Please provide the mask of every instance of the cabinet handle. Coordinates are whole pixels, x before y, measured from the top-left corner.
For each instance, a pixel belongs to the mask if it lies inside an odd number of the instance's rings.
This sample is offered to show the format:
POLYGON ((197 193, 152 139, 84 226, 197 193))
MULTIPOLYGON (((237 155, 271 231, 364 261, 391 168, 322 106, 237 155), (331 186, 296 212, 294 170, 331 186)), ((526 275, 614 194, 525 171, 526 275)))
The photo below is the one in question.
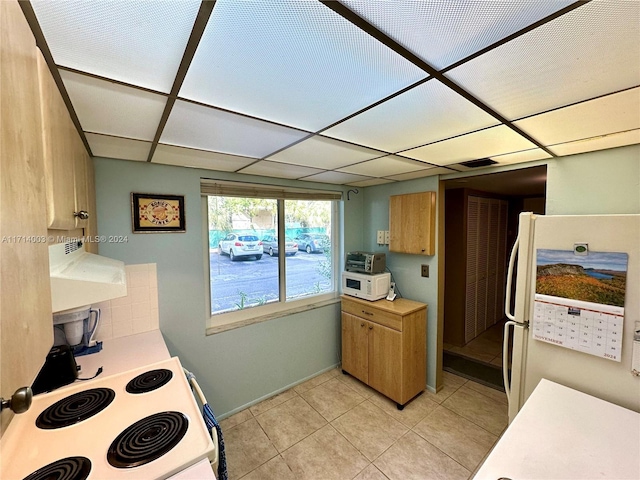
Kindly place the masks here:
POLYGON ((360 323, 362 324, 359 326, 364 327, 364 323, 360 323))
POLYGON ((374 313, 367 312, 363 310, 362 309, 362 313, 366 315, 372 316, 373 314, 374 313))
POLYGON ((89 218, 89 214, 87 211, 81 210, 78 212, 74 212, 74 217, 77 217, 82 220, 85 220, 89 218))
POLYGON ((373 328, 373 326, 369 326, 369 330, 372 330, 373 328))

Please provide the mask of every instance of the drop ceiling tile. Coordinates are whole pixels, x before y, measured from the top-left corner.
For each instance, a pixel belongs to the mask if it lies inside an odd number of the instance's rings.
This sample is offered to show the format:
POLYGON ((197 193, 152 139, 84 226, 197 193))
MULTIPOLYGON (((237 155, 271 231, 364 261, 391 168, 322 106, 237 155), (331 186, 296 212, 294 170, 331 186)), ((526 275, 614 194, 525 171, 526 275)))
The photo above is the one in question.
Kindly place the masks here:
POLYGON ((171 88, 200 6, 200 1, 193 0, 144 2, 138 1, 63 1, 35 0, 31 2, 56 64, 167 93, 171 88))
MULTIPOLYGON (((494 161, 498 162, 498 166, 502 164, 513 164, 552 158, 552 156, 540 148, 536 148, 528 150, 501 155, 490 157, 494 161)), ((464 170, 469 169, 461 165, 459 169, 464 170)))
POLYGON ((181 97, 312 131, 316 131, 426 76, 424 72, 319 2, 280 0, 265 2, 241 2, 229 0, 218 0, 180 92, 181 97))
POLYGON ((118 137, 88 133, 84 133, 90 146, 93 156, 138 161, 146 161, 151 147, 151 142, 147 142, 118 137))
POLYGON ((387 177, 391 175, 405 173, 420 170, 427 168, 432 168, 432 166, 421 162, 393 155, 386 156, 338 169, 338 171, 357 174, 379 177, 387 177))
POLYGON ((524 119, 514 123, 520 128, 545 145, 550 145, 640 128, 640 87, 639 87, 556 110, 524 119))
POLYGON ((379 178, 374 178, 372 179, 366 180, 353 182, 348 184, 348 185, 356 187, 368 187, 373 186, 390 183, 393 183, 394 181, 389 179, 379 178))
POLYGON ((554 1, 524 0, 504 2, 492 1, 421 1, 391 0, 342 0, 344 4, 435 68, 442 69, 561 9, 572 2, 568 0, 564 1, 554 1))
POLYGON ((367 160, 384 155, 386 153, 379 151, 370 149, 347 143, 337 140, 316 135, 305 140, 272 156, 267 159, 280 162, 328 170, 342 167, 367 160))
POLYGON ((588 139, 551 146, 548 148, 556 154, 562 156, 601 150, 635 144, 640 144, 640 129, 634 130, 596 137, 588 139))
POLYGON ((323 172, 323 170, 301 166, 268 161, 260 161, 249 166, 241 170, 239 173, 259 175, 280 178, 295 179, 323 172))
POLYGON ((470 160, 479 159, 534 148, 535 145, 506 126, 500 125, 457 137, 403 152, 402 155, 424 161, 433 164, 442 166, 470 160))
POLYGON ((325 183, 338 184, 350 184, 354 182, 363 181, 371 179, 370 177, 361 176, 352 174, 333 171, 329 171, 321 173, 302 178, 300 180, 308 181, 325 183))
POLYGON ((260 158, 270 153, 286 146, 308 135, 304 132, 219 110, 179 100, 175 103, 160 140, 163 143, 186 147, 244 156, 260 158))
POLYGON ((207 151, 169 145, 159 144, 156 149, 152 159, 152 163, 207 169, 219 171, 233 172, 248 165, 258 159, 252 158, 225 154, 207 151))
POLYGON ((466 63, 450 71, 446 75, 506 117, 513 120, 612 92, 640 85, 640 3, 636 1, 603 0, 590 2, 528 33, 466 63))
POLYGON ((402 181, 409 180, 431 176, 445 174, 454 173, 457 171, 452 169, 444 167, 434 167, 423 170, 407 173, 396 175, 388 176, 387 178, 398 181, 402 181))
POLYGON ((166 104, 166 97, 79 74, 66 71, 59 71, 83 130, 91 132, 142 140, 153 140, 162 114, 166 104))
POLYGON ((498 124, 497 120, 438 81, 433 79, 323 132, 326 135, 392 152, 410 148, 498 124))

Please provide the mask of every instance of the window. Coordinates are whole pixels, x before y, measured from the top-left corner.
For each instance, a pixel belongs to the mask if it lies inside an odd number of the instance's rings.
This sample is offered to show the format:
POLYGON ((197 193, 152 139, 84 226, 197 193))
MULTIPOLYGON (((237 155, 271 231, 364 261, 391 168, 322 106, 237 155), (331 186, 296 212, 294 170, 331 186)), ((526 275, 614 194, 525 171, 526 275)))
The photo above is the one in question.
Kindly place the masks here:
POLYGON ((251 320, 260 321, 264 316, 271 317, 288 310, 307 308, 312 304, 337 299, 337 266, 335 244, 339 192, 312 191, 227 182, 215 182, 203 179, 201 184, 207 221, 206 235, 208 244, 207 267, 210 289, 210 310, 213 326, 251 320))

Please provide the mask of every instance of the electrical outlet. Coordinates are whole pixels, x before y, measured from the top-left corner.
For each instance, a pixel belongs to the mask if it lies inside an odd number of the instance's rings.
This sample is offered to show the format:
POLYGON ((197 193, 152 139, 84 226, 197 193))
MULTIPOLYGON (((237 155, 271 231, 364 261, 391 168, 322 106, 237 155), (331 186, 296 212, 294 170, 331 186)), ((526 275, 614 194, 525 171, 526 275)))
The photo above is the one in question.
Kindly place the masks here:
POLYGON ((387 229, 387 231, 384 231, 384 243, 385 245, 389 245, 390 241, 390 233, 387 229))
POLYGON ((425 264, 421 265, 421 276, 424 277, 429 277, 429 265, 423 265, 425 264))
POLYGON ((378 230, 377 233, 377 244, 380 245, 384 244, 384 231, 380 230, 378 230))

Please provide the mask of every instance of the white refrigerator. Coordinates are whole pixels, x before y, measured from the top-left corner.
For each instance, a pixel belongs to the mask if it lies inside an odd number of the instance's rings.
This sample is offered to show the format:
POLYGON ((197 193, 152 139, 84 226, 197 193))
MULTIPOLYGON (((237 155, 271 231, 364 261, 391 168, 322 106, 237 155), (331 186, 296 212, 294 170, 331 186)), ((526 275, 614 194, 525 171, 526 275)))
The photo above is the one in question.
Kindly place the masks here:
MULTIPOLYGON (((640 319, 640 215, 549 216, 521 213, 519 220, 518 237, 511 254, 507 279, 506 311, 509 321, 505 324, 503 367, 511 422, 540 381, 544 378, 640 413, 640 377, 633 374, 634 331, 640 319), (509 336, 513 338, 512 356, 507 355, 509 336), (515 286, 513 303, 511 297, 511 285, 515 281, 515 286)), ((640 352, 640 342, 636 341, 636 367, 640 352)))

